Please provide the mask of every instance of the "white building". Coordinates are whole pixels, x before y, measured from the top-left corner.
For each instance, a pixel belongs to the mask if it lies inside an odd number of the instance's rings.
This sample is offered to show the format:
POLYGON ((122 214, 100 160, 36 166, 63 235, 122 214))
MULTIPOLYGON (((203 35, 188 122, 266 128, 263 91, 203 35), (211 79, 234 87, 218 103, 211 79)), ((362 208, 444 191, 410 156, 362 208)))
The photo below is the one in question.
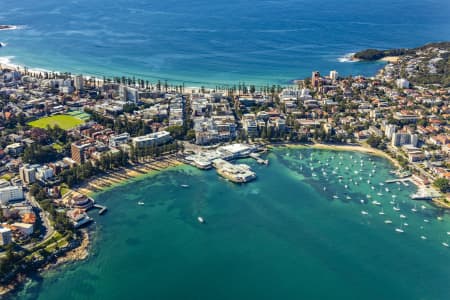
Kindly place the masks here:
POLYGON ((84 89, 84 79, 82 75, 77 75, 76 77, 75 75, 74 82, 74 86, 78 91, 79 89, 79 91, 84 89))
POLYGON ((47 166, 45 166, 37 168, 36 177, 37 178, 41 180, 46 180, 53 177, 54 175, 53 169, 47 166))
POLYGON ((385 135, 388 139, 392 139, 393 134, 397 131, 396 130, 397 126, 393 124, 389 124, 387 125, 386 126, 385 131, 385 135))
POLYGON ((331 72, 330 70, 330 74, 329 76, 331 80, 337 80, 339 76, 338 72, 336 70, 332 70, 331 72))
POLYGON ((411 145, 415 147, 417 146, 418 142, 418 136, 415 134, 404 133, 398 132, 400 133, 394 133, 392 136, 392 146, 396 146, 397 147, 405 145, 411 145))
POLYGON ((396 82, 397 88, 402 89, 407 88, 405 89, 409 88, 410 84, 408 80, 403 78, 399 78, 401 79, 397 79, 396 82))
POLYGON ((137 148, 142 147, 152 146, 156 145, 160 145, 168 142, 172 139, 169 132, 165 131, 161 131, 159 132, 151 133, 146 135, 133 138, 132 141, 133 146, 137 148))
POLYGON ((36 180, 36 169, 33 167, 27 164, 25 165, 19 169, 20 177, 21 179, 23 184, 30 184, 35 182, 36 180))
POLYGON ((33 224, 24 223, 18 222, 14 223, 11 225, 16 228, 21 234, 28 236, 32 234, 34 230, 34 228, 33 224))
POLYGON ((13 186, 8 186, 10 187, 5 187, 0 189, 0 204, 6 204, 10 201, 16 200, 20 200, 24 199, 24 194, 22 188, 23 187, 13 186))
POLYGON ((120 145, 128 143, 128 142, 130 138, 130 134, 128 133, 123 133, 119 135, 114 135, 110 136, 109 141, 109 146, 112 147, 119 147, 120 145))
POLYGON ((2 227, 0 227, 0 246, 4 246, 10 244, 12 241, 12 234, 10 229, 2 227))
POLYGON ((133 88, 122 85, 121 85, 119 89, 119 93, 120 97, 121 100, 127 102, 133 102, 135 103, 139 101, 139 94, 138 90, 133 88))

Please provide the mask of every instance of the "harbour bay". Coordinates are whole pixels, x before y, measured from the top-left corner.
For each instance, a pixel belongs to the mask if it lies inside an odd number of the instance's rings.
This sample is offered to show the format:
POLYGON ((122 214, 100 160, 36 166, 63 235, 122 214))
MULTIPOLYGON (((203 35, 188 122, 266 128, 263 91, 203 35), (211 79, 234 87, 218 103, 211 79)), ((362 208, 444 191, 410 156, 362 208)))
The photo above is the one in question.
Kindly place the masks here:
POLYGON ((269 156, 270 165, 266 166, 247 161, 258 174, 257 180, 246 185, 236 185, 221 179, 214 171, 200 171, 189 166, 181 166, 99 193, 95 197, 98 202, 113 207, 107 218, 96 218, 91 255, 88 260, 45 273, 42 280, 27 284, 25 289, 18 294, 18 299, 122 299, 126 297, 168 299, 217 299, 244 298, 272 299, 282 297, 288 299, 308 298, 312 299, 445 299, 449 292, 447 283, 450 274, 444 263, 449 259, 448 249, 441 244, 448 241, 449 217, 424 202, 415 202, 408 197, 416 188, 411 185, 383 183, 391 177, 392 166, 385 159, 360 153, 305 149, 274 149, 269 156), (196 221, 199 214, 205 218, 204 225, 196 221), (402 234, 393 230, 400 226, 405 230, 402 234), (374 200, 379 201, 381 205, 373 205, 374 200), (382 208, 385 215, 378 214, 382 208), (394 223, 384 224, 389 219, 394 223), (398 205, 400 211, 393 210, 398 205))

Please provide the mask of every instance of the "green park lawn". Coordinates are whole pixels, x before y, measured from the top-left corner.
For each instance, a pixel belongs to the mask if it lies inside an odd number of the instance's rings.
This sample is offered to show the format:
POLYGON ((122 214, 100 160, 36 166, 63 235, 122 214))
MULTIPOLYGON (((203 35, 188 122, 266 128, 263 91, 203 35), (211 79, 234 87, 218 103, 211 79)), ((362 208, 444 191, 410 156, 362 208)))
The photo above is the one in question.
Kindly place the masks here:
POLYGON ((84 124, 84 121, 78 118, 68 115, 53 115, 55 116, 46 117, 39 119, 29 123, 30 126, 41 128, 47 128, 47 126, 53 127, 56 125, 65 130, 71 129, 79 125, 84 124))

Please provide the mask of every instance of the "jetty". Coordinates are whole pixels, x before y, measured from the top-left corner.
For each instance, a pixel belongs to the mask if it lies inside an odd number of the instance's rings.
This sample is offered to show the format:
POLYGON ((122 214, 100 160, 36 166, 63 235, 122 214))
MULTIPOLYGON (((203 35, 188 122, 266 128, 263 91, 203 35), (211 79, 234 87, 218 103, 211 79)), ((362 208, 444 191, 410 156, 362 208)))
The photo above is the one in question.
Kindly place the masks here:
POLYGON ((256 160, 259 164, 263 164, 268 165, 269 161, 267 160, 262 159, 258 153, 253 153, 249 154, 249 156, 250 157, 256 160))
POLYGON ((414 184, 415 184, 413 180, 409 177, 405 178, 403 178, 387 180, 384 182, 388 184, 393 183, 399 182, 401 183, 405 186, 409 186, 408 182, 410 182, 414 184))
POLYGON ((104 213, 109 209, 105 206, 103 206, 98 204, 94 204, 93 207, 94 208, 99 209, 99 213, 98 211, 99 215, 105 214, 104 213))

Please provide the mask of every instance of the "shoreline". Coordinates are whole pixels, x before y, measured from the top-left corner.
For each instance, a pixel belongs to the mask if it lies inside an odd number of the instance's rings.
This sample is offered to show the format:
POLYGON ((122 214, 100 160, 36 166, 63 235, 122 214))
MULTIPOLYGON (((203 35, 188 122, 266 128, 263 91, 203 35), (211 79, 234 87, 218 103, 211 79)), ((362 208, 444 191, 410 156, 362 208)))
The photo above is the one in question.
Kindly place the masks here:
POLYGON ((87 229, 83 229, 79 231, 81 235, 82 235, 80 245, 63 253, 61 256, 57 256, 50 260, 46 262, 40 267, 29 273, 21 273, 17 274, 15 278, 11 282, 6 285, 0 285, 0 298, 9 296, 25 285, 27 281, 32 280, 32 274, 41 274, 46 272, 57 268, 68 263, 82 261, 88 258, 89 254, 89 248, 91 243, 89 233, 87 229))
POLYGON ((172 155, 158 159, 153 159, 140 163, 117 169, 94 177, 82 184, 69 190, 69 191, 65 196, 72 192, 80 193, 91 198, 96 193, 101 192, 140 177, 148 175, 173 167, 179 166, 184 164, 172 155))
MULTIPOLYGON (((285 143, 279 145, 281 146, 291 148, 308 148, 326 150, 357 152, 364 153, 386 158, 389 162, 397 168, 401 168, 400 163, 386 153, 381 150, 355 144, 356 145, 348 144, 343 145, 333 144, 324 144, 320 143, 308 144, 302 144, 285 143)), ((277 144, 271 144, 271 146, 277 146, 277 144)))
MULTIPOLYGON (((149 175, 155 174, 161 171, 174 167, 184 165, 184 163, 180 161, 173 155, 169 155, 164 157, 153 159, 138 163, 96 176, 77 187, 69 190, 63 197, 63 198, 73 193, 80 193, 90 197, 96 193, 104 191, 129 182, 134 179, 137 179, 149 175)), ((56 261, 49 261, 33 272, 40 274, 60 267, 69 263, 73 263, 87 259, 90 253, 89 250, 91 241, 88 229, 80 229, 81 239, 79 246, 69 250, 60 256, 56 256, 56 261)), ((6 285, 0 285, 0 299, 13 293, 24 285, 30 278, 30 274, 18 274, 16 278, 10 283, 6 285)))

